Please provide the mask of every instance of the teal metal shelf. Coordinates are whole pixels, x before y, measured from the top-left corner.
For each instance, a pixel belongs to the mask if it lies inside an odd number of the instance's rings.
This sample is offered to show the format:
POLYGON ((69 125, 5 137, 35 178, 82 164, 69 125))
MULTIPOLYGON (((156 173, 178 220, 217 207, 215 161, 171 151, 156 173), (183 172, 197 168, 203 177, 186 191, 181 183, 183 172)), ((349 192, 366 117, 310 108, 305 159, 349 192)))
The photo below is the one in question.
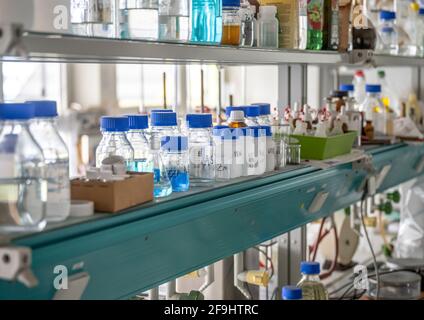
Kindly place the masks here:
MULTIPOLYGON (((346 164, 323 170, 310 167, 303 167, 254 179, 242 179, 233 184, 219 185, 211 190, 199 191, 168 200, 142 206, 117 215, 99 215, 90 220, 70 221, 67 225, 54 227, 42 233, 22 236, 11 240, 13 244, 32 248, 32 270, 41 283, 30 290, 20 283, 0 281, 0 299, 51 299, 56 291, 53 286, 54 266, 65 265, 71 273, 85 271, 90 275, 90 282, 83 295, 83 299, 124 299, 258 244, 343 208, 359 200, 361 196, 358 188, 366 176, 365 170, 353 169, 352 164, 346 164), (320 211, 312 214, 307 211, 316 194, 321 191, 329 192, 329 197, 320 211)), ((420 175, 415 168, 424 155, 424 146, 399 144, 370 150, 374 166, 379 169, 391 164, 390 170, 379 191, 388 189, 420 175)))

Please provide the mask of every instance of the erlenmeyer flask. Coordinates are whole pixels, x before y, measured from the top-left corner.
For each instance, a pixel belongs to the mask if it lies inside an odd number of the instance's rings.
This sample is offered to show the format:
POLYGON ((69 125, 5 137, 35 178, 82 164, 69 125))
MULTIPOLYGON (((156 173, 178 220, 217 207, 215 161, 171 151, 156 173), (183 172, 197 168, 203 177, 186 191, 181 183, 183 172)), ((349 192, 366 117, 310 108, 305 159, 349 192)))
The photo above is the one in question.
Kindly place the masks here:
POLYGON ((160 198, 168 196, 172 193, 172 186, 169 178, 167 172, 166 168, 161 155, 160 144, 152 138, 150 142, 151 146, 151 153, 153 160, 154 187, 154 198, 160 198))

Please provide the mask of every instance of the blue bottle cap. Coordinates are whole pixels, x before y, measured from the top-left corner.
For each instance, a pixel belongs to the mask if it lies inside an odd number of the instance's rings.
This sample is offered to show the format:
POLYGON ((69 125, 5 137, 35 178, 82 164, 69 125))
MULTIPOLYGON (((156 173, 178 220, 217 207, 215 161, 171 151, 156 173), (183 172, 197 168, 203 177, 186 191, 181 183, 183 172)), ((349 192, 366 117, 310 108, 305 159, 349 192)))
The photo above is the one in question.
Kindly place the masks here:
POLYGON ((101 118, 101 130, 107 132, 124 132, 128 131, 128 119, 129 118, 120 116, 121 117, 115 117, 105 116, 101 118))
POLYGON ((283 300, 301 300, 302 298, 302 289, 295 286, 284 286, 282 290, 282 294, 283 300))
POLYGON ((154 109, 150 111, 151 115, 153 113, 169 113, 174 111, 170 109, 154 109))
POLYGON ((259 106, 255 105, 251 105, 249 106, 244 106, 245 116, 248 117, 258 117, 260 114, 260 110, 259 106))
POLYGON ((339 86, 339 90, 342 91, 346 91, 350 92, 354 91, 354 85, 352 84, 342 84, 339 86))
POLYGON ((240 7, 240 0, 222 0, 222 6, 225 7, 240 7))
POLYGON ((129 130, 141 130, 148 129, 148 116, 146 115, 141 115, 137 114, 135 115, 126 115, 126 116, 128 119, 128 124, 129 130))
POLYGON ((153 112, 155 113, 151 113, 151 125, 154 126, 177 126, 177 114, 174 112, 153 112))
POLYGON ((317 262, 312 262, 302 261, 301 264, 300 269, 301 273, 308 275, 319 275, 320 273, 320 264, 317 262))
POLYGON ((34 117, 34 114, 35 110, 34 104, 28 103, 0 103, 0 119, 3 120, 28 120, 34 117))
POLYGON ((58 116, 57 109, 57 105, 56 101, 40 100, 36 100, 32 101, 28 101, 26 102, 34 105, 34 117, 37 118, 47 118, 56 117, 58 116))
POLYGON ((369 93, 380 93, 381 91, 381 85, 367 84, 366 87, 366 92, 369 93))
POLYGON ((187 126, 190 128, 211 128, 212 126, 212 114, 187 114, 186 118, 187 126))
POLYGON ((260 106, 259 107, 260 111, 260 115, 262 116, 266 115, 270 115, 271 113, 271 105, 268 103, 252 103, 252 105, 260 106))
POLYGON ((381 11, 380 12, 380 19, 383 20, 392 20, 396 19, 396 13, 392 11, 389 11, 383 10, 381 11))
POLYGON ((268 137, 272 137, 272 131, 271 126, 260 126, 261 129, 265 131, 265 135, 268 137))
POLYGON ((185 136, 165 136, 161 138, 161 148, 166 151, 171 152, 180 151, 184 151, 188 150, 188 138, 185 136))
POLYGON ((229 118, 231 114, 232 111, 241 111, 245 112, 245 108, 241 106, 228 106, 226 109, 226 114, 227 118, 229 118))
POLYGON ((248 132, 249 136, 255 137, 255 138, 264 136, 266 135, 266 131, 263 127, 259 126, 254 126, 256 127, 250 127, 248 128, 248 132))
POLYGON ((419 15, 424 15, 424 8, 420 8, 419 11, 419 15))

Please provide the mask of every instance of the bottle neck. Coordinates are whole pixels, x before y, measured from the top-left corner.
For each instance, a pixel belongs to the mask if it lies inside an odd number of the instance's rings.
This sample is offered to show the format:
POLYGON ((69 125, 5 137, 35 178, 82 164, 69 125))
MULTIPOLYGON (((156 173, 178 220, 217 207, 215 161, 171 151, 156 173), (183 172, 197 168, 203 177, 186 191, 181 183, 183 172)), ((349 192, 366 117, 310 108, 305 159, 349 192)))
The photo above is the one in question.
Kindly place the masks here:
POLYGON ((318 274, 302 274, 303 278, 303 280, 309 281, 320 282, 320 279, 318 274))

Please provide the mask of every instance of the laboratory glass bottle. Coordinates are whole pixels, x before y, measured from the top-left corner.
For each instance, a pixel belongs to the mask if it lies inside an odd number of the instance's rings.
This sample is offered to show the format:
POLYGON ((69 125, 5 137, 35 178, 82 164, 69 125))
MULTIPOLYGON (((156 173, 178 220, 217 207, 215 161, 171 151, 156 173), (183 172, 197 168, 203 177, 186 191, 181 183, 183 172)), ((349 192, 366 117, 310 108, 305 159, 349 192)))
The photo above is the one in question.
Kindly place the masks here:
POLYGON ((417 56, 419 48, 419 43, 422 42, 422 35, 423 31, 419 28, 423 26, 419 24, 419 6, 416 2, 411 2, 409 6, 408 17, 404 23, 400 24, 401 19, 398 18, 398 14, 396 21, 399 31, 399 54, 403 55, 412 56, 417 56), (404 31, 404 35, 402 37, 402 31, 404 31))
POLYGON ((253 126, 259 126, 260 107, 256 105, 251 105, 249 106, 244 106, 245 121, 246 125, 250 127, 253 126))
POLYGON ((45 163, 42 151, 29 130, 29 122, 34 115, 34 105, 25 103, 0 103, 0 218, 0 234, 7 234, 13 232, 40 231, 46 226, 45 213, 45 206, 47 199, 47 182, 45 178, 45 163))
POLYGON ((260 128, 265 131, 266 141, 266 172, 271 172, 275 170, 276 169, 277 161, 277 151, 276 144, 273 138, 271 127, 272 126, 261 126, 260 128))
POLYGON ((71 22, 73 33, 81 36, 100 37, 115 37, 115 30, 118 26, 118 24, 114 24, 115 16, 115 10, 119 9, 115 7, 115 0, 71 0, 71 22))
POLYGON ((214 127, 212 131, 214 144, 214 155, 215 165, 216 179, 224 181, 231 179, 231 168, 232 160, 231 153, 225 155, 224 140, 224 136, 229 135, 230 129, 228 126, 223 125, 219 125, 214 127))
POLYGON ((308 41, 308 21, 307 4, 307 0, 299 0, 298 3, 298 10, 299 14, 298 23, 298 47, 296 47, 300 50, 306 50, 308 41))
POLYGON ((283 300, 302 300, 302 289, 296 286, 284 286, 282 290, 282 296, 283 300))
POLYGON ((372 21, 372 20, 367 13, 367 4, 364 2, 367 0, 352 0, 351 12, 350 19, 351 23, 349 35, 349 48, 352 50, 358 49, 359 50, 375 50, 376 41, 377 37, 375 28, 378 24, 378 20, 372 21))
POLYGON ((354 97, 358 104, 362 105, 366 98, 366 89, 365 91, 366 84, 365 73, 361 70, 357 70, 354 75, 353 84, 355 89, 354 93, 354 97))
POLYGON ((312 50, 320 50, 323 48, 324 32, 323 34, 324 22, 324 0, 309 0, 307 5, 308 25, 308 32, 307 49, 312 50))
POLYGON ((377 136, 386 135, 387 131, 386 109, 383 104, 381 98, 381 85, 367 85, 366 87, 367 97, 363 104, 362 109, 365 113, 365 121, 370 121, 374 128, 375 133, 377 136))
POLYGON ((159 0, 159 40, 180 41, 184 42, 188 41, 189 37, 189 0, 159 0))
POLYGON ((277 6, 267 5, 265 6, 260 6, 257 25, 258 25, 258 47, 267 48, 278 48, 279 44, 279 23, 276 17, 277 11, 277 6))
POLYGON ((214 148, 214 141, 212 135, 212 114, 188 114, 186 118, 188 129, 189 156, 190 164, 189 169, 191 186, 204 186, 213 184, 215 177, 214 148))
POLYGON ((103 136, 96 150, 96 167, 100 168, 104 160, 112 156, 117 156, 122 157, 126 164, 127 170, 133 170, 134 151, 129 142, 126 136, 126 132, 128 131, 128 117, 101 117, 101 131, 103 136))
POLYGON ((265 131, 260 127, 248 127, 248 133, 246 139, 246 155, 247 175, 251 176, 264 174, 266 170, 266 146, 266 135, 265 131))
POLYGON ((251 105, 253 105, 259 106, 259 110, 260 116, 259 114, 258 121, 259 125, 272 125, 271 112, 271 105, 268 103, 254 103, 251 105))
POLYGON ((128 37, 132 39, 138 39, 157 40, 159 35, 159 12, 158 14, 159 7, 158 0, 121 0, 120 7, 121 15, 125 20, 123 24, 128 33, 128 37))
POLYGON ((424 8, 420 8, 419 11, 417 22, 417 35, 416 33, 417 39, 417 51, 416 55, 420 57, 423 57, 424 55, 424 8))
POLYGON ((172 194, 172 187, 163 158, 161 148, 161 140, 155 139, 150 139, 150 152, 152 156, 153 162, 154 186, 154 198, 161 198, 166 197, 172 194))
POLYGON ((244 111, 240 111, 234 110, 235 111, 231 111, 230 117, 228 120, 228 124, 230 128, 239 128, 248 127, 246 123, 245 122, 245 115, 244 111))
POLYGON ((158 145, 160 148, 161 138, 164 136, 173 136, 178 134, 177 114, 173 112, 151 112, 151 141, 153 140, 155 145, 158 145))
POLYGON ((232 110, 233 111, 242 111, 244 115, 245 110, 243 106, 229 106, 227 107, 226 108, 226 113, 227 123, 229 122, 229 118, 230 118, 232 110))
POLYGON ((248 1, 241 3, 240 15, 241 17, 241 46, 247 47, 251 47, 256 46, 256 23, 257 23, 255 18, 256 8, 255 6, 251 6, 248 1))
POLYGON ((221 44, 226 45, 232 45, 236 46, 240 45, 241 37, 241 18, 239 14, 240 6, 240 0, 222 0, 222 21, 223 27, 221 44))
POLYGON ((245 175, 245 168, 246 164, 245 161, 246 141, 245 137, 247 133, 247 128, 238 128, 232 129, 224 131, 222 138, 223 147, 224 151, 224 162, 230 164, 230 178, 233 179, 238 178, 245 175))
POLYGON ((379 36, 377 43, 376 52, 383 54, 388 54, 397 55, 399 51, 399 47, 398 32, 397 28, 395 24, 396 14, 395 12, 387 11, 381 11, 380 16, 381 24, 378 26, 377 31, 379 36))
POLYGON ((324 25, 323 29, 324 35, 323 34, 324 39, 323 48, 327 50, 338 50, 339 46, 339 4, 337 0, 324 0, 325 7, 324 8, 324 25))
POLYGON ((173 192, 184 192, 188 191, 190 186, 189 167, 188 140, 188 138, 184 136, 163 136, 161 140, 161 147, 163 158, 164 164, 167 171, 168 176, 171 183, 173 192))
POLYGON ((399 116, 401 114, 401 110, 402 108, 400 99, 396 92, 396 89, 392 86, 390 84, 387 78, 386 73, 384 70, 380 70, 377 72, 378 78, 378 84, 380 84, 381 88, 381 99, 387 111, 391 110, 395 111, 399 116))
POLYGON ((147 137, 145 133, 148 128, 148 115, 128 115, 128 126, 129 130, 126 134, 128 140, 134 151, 134 158, 132 171, 139 172, 153 172, 154 169, 153 164, 153 158, 150 149, 150 145, 147 137))
POLYGON ((46 166, 46 177, 48 184, 47 202, 46 211, 46 219, 48 222, 53 221, 63 221, 70 215, 70 189, 69 166, 69 155, 67 147, 60 135, 57 126, 57 105, 55 101, 30 101, 26 103, 33 104, 35 117, 30 126, 30 130, 34 138, 42 150, 46 166))
POLYGON ((328 293, 324 286, 321 282, 319 277, 320 271, 320 264, 317 262, 301 262, 300 270, 302 274, 302 277, 300 281, 296 286, 302 289, 303 300, 328 300, 328 293))
POLYGON ((222 0, 191 0, 191 7, 190 30, 191 34, 190 38, 192 42, 196 42, 216 44, 221 43, 222 33, 222 0))

